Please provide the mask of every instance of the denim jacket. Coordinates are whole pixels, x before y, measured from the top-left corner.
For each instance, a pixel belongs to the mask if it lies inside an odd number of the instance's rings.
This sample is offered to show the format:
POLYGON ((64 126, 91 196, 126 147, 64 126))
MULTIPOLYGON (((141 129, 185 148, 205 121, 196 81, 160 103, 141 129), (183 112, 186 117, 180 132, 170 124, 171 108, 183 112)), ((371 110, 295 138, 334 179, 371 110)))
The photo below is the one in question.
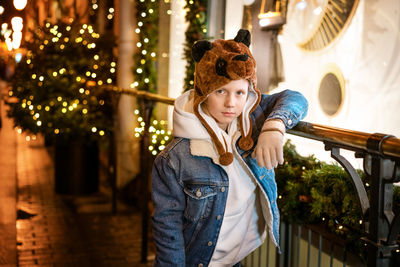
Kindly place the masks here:
MULTIPOLYGON (((152 172, 152 194, 154 206, 154 213, 152 217, 154 241, 156 245, 157 253, 154 266, 207 266, 213 254, 223 219, 229 187, 228 177, 223 168, 208 157, 192 155, 190 145, 191 140, 182 138, 174 138, 168 146, 155 159, 152 172)), ((262 127, 265 120, 279 118, 285 123, 287 130, 293 127, 306 115, 308 106, 307 101, 300 93, 288 90, 272 95, 262 95, 260 103, 250 116, 254 126, 252 134, 253 140, 257 140, 262 127)), ((258 166, 257 161, 250 156, 256 142, 250 151, 243 151, 236 145, 237 150, 253 174, 265 199, 265 205, 272 215, 269 232, 277 245, 279 232, 279 212, 276 201, 277 193, 274 171, 258 166)))

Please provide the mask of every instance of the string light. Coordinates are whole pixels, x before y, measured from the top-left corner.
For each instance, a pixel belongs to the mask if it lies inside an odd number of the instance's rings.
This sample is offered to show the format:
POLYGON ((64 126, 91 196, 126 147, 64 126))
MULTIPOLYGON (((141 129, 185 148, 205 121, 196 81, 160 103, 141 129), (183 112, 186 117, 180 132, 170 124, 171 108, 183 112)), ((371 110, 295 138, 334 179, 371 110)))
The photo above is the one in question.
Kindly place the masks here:
MULTIPOLYGON (((152 120, 148 130, 151 135, 151 143, 148 148, 152 155, 156 155, 165 148, 166 142, 168 139, 169 141, 172 134, 171 131, 167 131, 163 128, 166 127, 166 122, 164 121, 161 122, 157 120, 152 120)), ((137 121, 140 123, 138 124, 142 127, 136 127, 135 129, 134 136, 137 138, 144 134, 145 124, 145 123, 142 116, 139 116, 140 111, 136 109, 134 113, 137 117, 137 121)))

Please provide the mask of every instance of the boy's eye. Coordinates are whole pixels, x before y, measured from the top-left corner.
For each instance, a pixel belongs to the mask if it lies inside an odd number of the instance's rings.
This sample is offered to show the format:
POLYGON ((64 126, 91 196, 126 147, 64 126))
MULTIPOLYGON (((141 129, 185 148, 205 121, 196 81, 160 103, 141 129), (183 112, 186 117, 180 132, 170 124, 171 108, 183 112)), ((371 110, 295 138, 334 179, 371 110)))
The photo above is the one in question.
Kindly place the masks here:
POLYGON ((236 93, 239 95, 244 95, 245 93, 245 91, 241 90, 236 93))
POLYGON ((217 92, 215 93, 219 94, 223 94, 224 92, 224 90, 220 89, 215 91, 217 92))

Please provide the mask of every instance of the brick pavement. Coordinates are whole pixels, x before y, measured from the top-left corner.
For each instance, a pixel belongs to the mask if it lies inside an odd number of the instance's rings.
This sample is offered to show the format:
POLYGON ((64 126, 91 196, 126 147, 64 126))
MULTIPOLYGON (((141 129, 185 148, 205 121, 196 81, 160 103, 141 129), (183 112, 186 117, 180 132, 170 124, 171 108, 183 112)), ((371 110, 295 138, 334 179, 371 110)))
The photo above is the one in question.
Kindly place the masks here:
POLYGON ((17 242, 18 266, 139 266, 152 266, 152 258, 154 258, 154 248, 150 238, 149 245, 149 260, 147 264, 140 264, 141 252, 141 219, 139 213, 128 207, 123 208, 115 215, 111 214, 110 195, 102 188, 99 193, 84 197, 75 197, 59 195, 54 193, 53 163, 50 149, 45 147, 41 140, 27 142, 22 134, 17 136, 17 207, 19 211, 19 218, 16 223, 17 233, 17 242))
POLYGON ((16 243, 16 230, 15 226, 16 218, 16 134, 13 128, 12 121, 5 119, 6 108, 2 102, 2 93, 6 93, 5 88, 6 84, 0 80, 0 123, 1 121, 0 130, 0 267, 8 267, 15 266, 17 258, 16 243))

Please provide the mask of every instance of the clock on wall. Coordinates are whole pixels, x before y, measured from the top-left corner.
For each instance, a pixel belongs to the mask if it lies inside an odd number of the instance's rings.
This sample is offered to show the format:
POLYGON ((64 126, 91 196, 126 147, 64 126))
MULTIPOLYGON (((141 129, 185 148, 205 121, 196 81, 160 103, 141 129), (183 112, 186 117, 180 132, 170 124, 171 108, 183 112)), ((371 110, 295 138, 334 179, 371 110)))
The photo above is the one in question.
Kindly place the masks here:
POLYGON ((306 50, 313 51, 323 49, 333 42, 338 35, 346 28, 354 14, 360 0, 298 0, 296 1, 289 1, 289 5, 287 17, 288 19, 295 28, 295 36, 298 46, 306 50))

